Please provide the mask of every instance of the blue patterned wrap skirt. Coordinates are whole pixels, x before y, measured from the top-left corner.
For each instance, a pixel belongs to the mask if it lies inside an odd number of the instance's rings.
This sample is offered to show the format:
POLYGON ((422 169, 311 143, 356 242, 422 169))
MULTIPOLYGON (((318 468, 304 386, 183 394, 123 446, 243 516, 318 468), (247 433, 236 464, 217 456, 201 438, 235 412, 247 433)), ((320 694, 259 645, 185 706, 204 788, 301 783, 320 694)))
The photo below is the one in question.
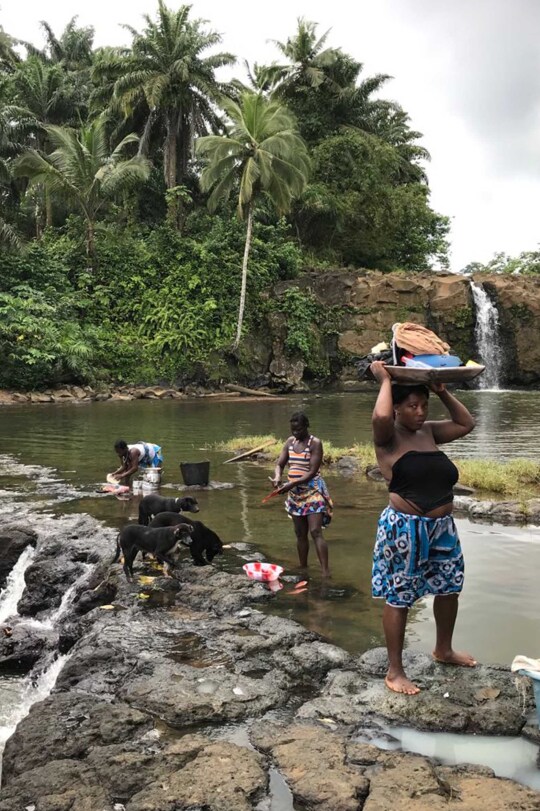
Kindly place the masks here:
POLYGON ((464 561, 456 526, 452 515, 432 518, 401 513, 388 506, 380 515, 373 557, 372 584, 372 597, 385 599, 390 606, 408 608, 425 595, 443 595, 461 592, 464 580, 464 561))

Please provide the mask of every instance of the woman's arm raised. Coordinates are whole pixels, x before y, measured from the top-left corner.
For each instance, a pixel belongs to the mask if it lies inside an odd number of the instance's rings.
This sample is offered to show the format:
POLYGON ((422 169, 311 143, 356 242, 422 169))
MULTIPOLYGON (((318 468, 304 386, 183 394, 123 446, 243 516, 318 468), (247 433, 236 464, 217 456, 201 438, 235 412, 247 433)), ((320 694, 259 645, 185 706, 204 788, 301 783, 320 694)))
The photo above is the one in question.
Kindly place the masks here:
POLYGON ((431 390, 438 395, 441 401, 447 409, 450 416, 449 420, 430 421, 426 424, 431 428, 434 440, 436 444, 444 444, 467 435, 474 429, 476 423, 474 418, 465 406, 453 395, 449 392, 443 384, 432 384, 431 390))
POLYGON ((376 361, 371 364, 371 370, 375 378, 380 384, 380 388, 372 416, 372 426, 374 441, 375 445, 384 446, 390 444, 394 436, 394 413, 392 399, 391 378, 389 373, 386 369, 384 363, 380 361, 376 361))

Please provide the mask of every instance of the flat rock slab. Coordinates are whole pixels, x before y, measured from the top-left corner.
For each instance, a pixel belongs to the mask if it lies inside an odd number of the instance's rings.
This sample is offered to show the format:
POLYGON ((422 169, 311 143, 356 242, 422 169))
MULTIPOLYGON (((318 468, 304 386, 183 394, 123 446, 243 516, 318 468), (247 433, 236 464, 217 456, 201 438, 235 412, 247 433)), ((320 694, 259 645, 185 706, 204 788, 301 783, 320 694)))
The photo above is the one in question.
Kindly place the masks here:
POLYGON ((195 757, 181 769, 169 775, 166 781, 154 783, 132 798, 126 806, 126 811, 189 811, 200 809, 207 811, 252 811, 256 802, 266 792, 267 776, 263 766, 263 760, 259 754, 246 748, 226 742, 215 742, 199 750, 195 757))
POLYGON ((358 659, 356 670, 336 670, 330 672, 320 696, 302 705, 298 712, 299 717, 306 718, 326 717, 347 724, 369 723, 369 716, 377 715, 396 725, 404 725, 426 730, 478 733, 489 735, 518 735, 524 726, 528 712, 533 709, 532 699, 523 709, 509 670, 501 667, 478 666, 474 668, 466 668, 447 666, 436 663, 428 655, 406 652, 404 659, 406 672, 422 690, 417 696, 406 696, 392 692, 385 686, 383 678, 387 668, 386 650, 380 648, 369 651, 358 659))
POLYGON ((5 786, 18 775, 28 770, 43 766, 50 761, 86 757, 89 748, 121 743, 143 734, 154 726, 150 717, 120 702, 109 704, 86 694, 72 692, 54 694, 31 708, 29 715, 20 722, 15 732, 7 742, 4 754, 2 780, 5 786))
POLYGON ((398 753, 379 753, 374 765, 364 771, 370 782, 369 794, 362 811, 388 811, 394 809, 401 811, 447 811, 454 808, 459 811, 537 811, 540 806, 540 794, 507 780, 494 777, 488 770, 471 767, 438 767, 426 758, 398 753))
POLYGON ((294 798, 295 806, 323 811, 431 811, 487 811, 537 811, 540 807, 540 794, 508 780, 496 778, 490 769, 471 766, 443 767, 424 757, 408 754, 382 751, 374 746, 354 743, 344 736, 317 725, 299 723, 290 725, 268 725, 251 731, 251 740, 256 747, 269 754, 286 780, 294 798))
POLYGON ((358 768, 348 765, 345 742, 341 737, 318 726, 295 725, 281 728, 268 725, 253 732, 251 737, 255 746, 270 753, 280 772, 284 776, 296 802, 302 807, 315 808, 321 811, 356 811, 361 808, 360 799, 368 795, 369 781, 358 768))

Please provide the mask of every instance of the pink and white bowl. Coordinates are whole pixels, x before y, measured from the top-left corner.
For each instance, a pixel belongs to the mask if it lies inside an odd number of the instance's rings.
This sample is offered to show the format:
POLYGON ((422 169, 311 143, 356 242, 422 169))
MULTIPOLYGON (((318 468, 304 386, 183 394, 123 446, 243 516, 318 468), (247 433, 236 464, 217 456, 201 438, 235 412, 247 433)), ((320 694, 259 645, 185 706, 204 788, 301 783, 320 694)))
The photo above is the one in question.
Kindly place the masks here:
POLYGON ((246 563, 242 567, 249 578, 258 581, 270 582, 278 579, 284 570, 281 566, 274 564, 256 561, 254 562, 246 563))

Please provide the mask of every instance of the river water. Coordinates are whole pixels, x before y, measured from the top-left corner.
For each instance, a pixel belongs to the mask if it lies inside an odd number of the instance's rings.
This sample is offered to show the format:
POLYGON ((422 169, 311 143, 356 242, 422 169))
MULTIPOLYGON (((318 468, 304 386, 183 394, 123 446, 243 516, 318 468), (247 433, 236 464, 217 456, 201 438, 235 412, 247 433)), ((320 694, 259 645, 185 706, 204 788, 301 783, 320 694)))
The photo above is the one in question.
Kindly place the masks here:
MULTIPOLYGON (((219 400, 210 398, 186 401, 157 400, 12 407, 2 409, 2 460, 0 464, 0 490, 16 490, 22 509, 29 506, 49 512, 87 512, 117 528, 137 515, 138 497, 124 502, 97 492, 107 473, 118 465, 113 446, 115 439, 159 441, 166 457, 162 494, 175 496, 174 485, 181 483, 179 461, 211 460, 211 479, 235 484, 234 489, 198 493, 202 520, 218 532, 225 543, 247 542, 273 562, 283 565, 288 575, 296 573, 297 562, 293 531, 279 498, 261 507, 260 500, 269 490, 269 468, 249 462, 223 465, 227 454, 213 450, 215 442, 237 435, 271 433, 286 438, 290 414, 301 407, 309 414, 313 433, 339 446, 370 440, 370 417, 375 395, 370 393, 296 396, 265 402, 219 400)), ((482 662, 508 664, 517 653, 540 656, 540 602, 537 598, 540 566, 540 538, 537 528, 480 524, 463 519, 457 520, 466 559, 466 580, 456 634, 456 645, 471 651, 482 662)), ((327 472, 326 478, 336 506, 333 524, 326 530, 333 576, 329 583, 322 583, 316 558, 312 552, 310 584, 306 592, 294 595, 288 583, 267 609, 297 620, 354 653, 382 643, 381 606, 370 597, 370 570, 374 533, 378 515, 386 500, 385 488, 362 477, 349 478, 327 472)), ((539 394, 516 392, 466 392, 461 396, 478 419, 474 434, 448 447, 453 455, 504 459, 519 456, 536 458, 540 439, 540 426, 537 418, 539 394)), ((426 599, 411 612, 407 644, 419 650, 430 652, 434 630, 430 602, 426 599)), ((244 561, 232 550, 217 560, 217 565, 238 573, 244 561)), ((442 415, 438 401, 434 401, 432 416, 442 415)))

